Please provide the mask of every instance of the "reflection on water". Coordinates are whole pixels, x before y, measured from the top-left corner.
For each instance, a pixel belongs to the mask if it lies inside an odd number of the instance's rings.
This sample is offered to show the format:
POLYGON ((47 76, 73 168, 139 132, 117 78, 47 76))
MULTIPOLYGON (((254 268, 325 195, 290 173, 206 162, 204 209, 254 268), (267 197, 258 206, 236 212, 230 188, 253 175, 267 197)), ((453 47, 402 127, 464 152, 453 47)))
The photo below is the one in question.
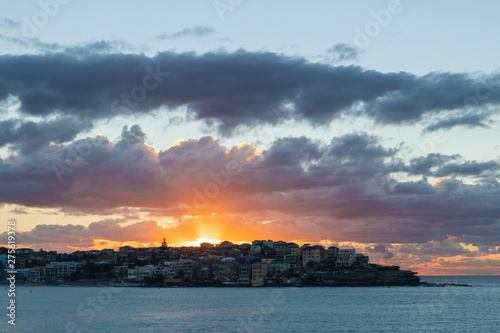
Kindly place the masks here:
MULTIPOLYGON (((248 332, 477 332, 500 332, 500 277, 423 277, 423 281, 442 283, 468 283, 475 287, 458 287, 430 288, 420 287, 312 288, 124 288, 119 292, 111 292, 103 288, 81 287, 48 287, 18 288, 17 299, 17 324, 14 331, 5 319, 0 322, 0 331, 17 332, 248 332)), ((0 304, 4 310, 7 305, 4 297, 0 304)))

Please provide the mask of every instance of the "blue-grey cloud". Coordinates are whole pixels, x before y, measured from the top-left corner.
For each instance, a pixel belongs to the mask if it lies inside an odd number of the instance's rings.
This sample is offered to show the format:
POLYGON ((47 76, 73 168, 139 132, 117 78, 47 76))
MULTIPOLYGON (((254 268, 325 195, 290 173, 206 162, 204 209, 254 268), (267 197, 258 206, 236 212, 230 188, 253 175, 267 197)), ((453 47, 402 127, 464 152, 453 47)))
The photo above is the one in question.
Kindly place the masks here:
POLYGON ((216 32, 214 28, 209 26, 203 25, 198 25, 200 26, 191 27, 187 27, 181 30, 171 34, 163 34, 156 36, 156 39, 161 40, 163 40, 171 38, 176 38, 190 36, 198 38, 213 34, 216 32))
MULTIPOLYGON (((500 83, 500 74, 490 74, 481 79, 465 73, 435 73, 419 76, 408 73, 383 73, 354 66, 336 67, 310 62, 300 58, 258 52, 210 53, 199 55, 192 53, 161 53, 153 57, 133 54, 87 54, 68 50, 62 53, 18 56, 5 55, 0 57, 0 101, 15 97, 19 99, 23 114, 45 117, 76 117, 86 124, 91 123, 98 119, 109 119, 121 115, 136 115, 153 112, 163 107, 166 111, 183 106, 187 108, 189 119, 199 119, 216 127, 221 135, 229 135, 237 128, 268 124, 275 125, 291 119, 306 122, 313 126, 322 126, 341 116, 366 115, 379 124, 397 124, 414 123, 451 110, 466 108, 472 115, 468 101, 475 97, 484 107, 499 104, 500 98, 494 87, 500 83)), ((54 140, 61 136, 54 132, 54 140)), ((15 132, 11 139, 7 138, 6 142, 14 140, 15 132)))
POLYGON ((326 51, 326 60, 331 63, 336 64, 348 61, 352 61, 357 59, 362 52, 362 50, 348 44, 340 43, 333 46, 326 51))
POLYGON ((17 21, 8 18, 2 17, 0 19, 0 27, 6 27, 10 29, 15 28, 19 28, 21 27, 21 23, 17 21))
POLYGON ((11 119, 0 121, 0 146, 9 145, 23 153, 33 152, 41 147, 46 146, 51 142, 58 143, 62 143, 70 141, 74 139, 78 133, 93 128, 90 122, 81 120, 76 117, 69 116, 67 117, 61 117, 51 121, 43 121, 39 122, 31 121, 20 121, 16 119, 11 119))
POLYGON ((448 129, 459 126, 467 127, 472 128, 476 127, 489 128, 486 122, 491 115, 487 113, 479 113, 475 114, 471 114, 451 117, 446 119, 440 120, 432 124, 427 126, 424 130, 426 132, 431 132, 442 129, 448 129))
POLYGON ((419 175, 439 177, 462 176, 485 176, 490 175, 494 176, 499 174, 500 168, 500 164, 495 161, 480 162, 476 161, 464 161, 459 154, 451 155, 445 155, 436 153, 432 153, 425 156, 418 157, 412 159, 408 165, 408 166, 403 169, 413 175, 419 175))

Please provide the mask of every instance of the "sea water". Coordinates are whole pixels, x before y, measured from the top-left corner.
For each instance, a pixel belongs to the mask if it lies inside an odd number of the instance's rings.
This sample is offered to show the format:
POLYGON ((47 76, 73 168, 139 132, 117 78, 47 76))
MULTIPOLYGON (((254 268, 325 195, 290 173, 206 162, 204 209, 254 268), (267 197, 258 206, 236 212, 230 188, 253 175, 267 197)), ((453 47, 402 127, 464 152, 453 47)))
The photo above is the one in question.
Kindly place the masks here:
POLYGON ((94 287, 18 287, 16 291, 16 327, 7 323, 7 286, 0 287, 3 312, 0 327, 1 332, 240 332, 456 332, 500 332, 500 276, 492 277, 422 277, 423 281, 433 282, 468 283, 472 287, 360 287, 246 288, 120 288, 94 287))

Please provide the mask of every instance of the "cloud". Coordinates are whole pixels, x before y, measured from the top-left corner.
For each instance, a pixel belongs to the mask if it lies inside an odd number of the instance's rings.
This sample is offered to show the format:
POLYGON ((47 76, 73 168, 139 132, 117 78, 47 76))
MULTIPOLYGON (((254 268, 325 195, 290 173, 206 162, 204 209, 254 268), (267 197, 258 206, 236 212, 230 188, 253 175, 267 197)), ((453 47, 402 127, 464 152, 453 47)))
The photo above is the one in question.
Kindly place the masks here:
MULTIPOLYGON (((31 231, 17 232, 16 238, 19 244, 28 245, 36 248, 49 246, 51 247, 66 248, 65 244, 74 247, 93 247, 97 241, 102 240, 109 242, 139 242, 146 243, 160 240, 159 235, 166 234, 165 228, 160 225, 157 221, 139 221, 131 223, 127 223, 124 219, 107 219, 102 221, 92 222, 88 226, 70 224, 66 225, 52 224, 53 225, 40 224, 34 227, 31 231)), ((2 243, 7 237, 7 233, 5 232, 0 235, 2 243)))
POLYGON ((59 117, 54 120, 37 122, 31 121, 20 121, 16 119, 11 119, 0 121, 0 146, 10 145, 21 152, 26 153, 34 151, 43 146, 47 146, 50 142, 61 143, 70 141, 74 139, 78 133, 92 128, 92 124, 88 122, 84 122, 77 118, 78 117, 59 117))
POLYGON ((469 175, 474 176, 481 175, 487 172, 495 172, 500 170, 500 166, 498 162, 494 161, 482 162, 471 161, 467 161, 459 164, 457 163, 452 163, 445 165, 433 173, 437 177, 452 175, 469 175))
POLYGON ((422 275, 444 274, 449 275, 456 274, 456 272, 466 275, 488 275, 495 274, 498 270, 500 256, 496 255, 497 250, 495 246, 473 247, 471 244, 459 243, 452 239, 447 239, 442 242, 431 241, 423 243, 393 244, 369 244, 364 248, 364 252, 369 254, 371 262, 402 266, 417 271, 422 275), (391 254, 390 258, 386 257, 388 252, 391 254))
POLYGON ((143 242, 150 242, 153 240, 159 241, 159 235, 165 234, 165 230, 155 221, 142 221, 122 226, 115 221, 111 221, 106 221, 94 222, 90 224, 88 228, 90 236, 95 239, 103 239, 111 241, 126 242, 130 241, 143 242))
POLYGON ((3 40, 13 51, 20 52, 26 52, 26 50, 33 51, 31 50, 36 50, 39 52, 59 52, 65 49, 61 44, 57 43, 50 43, 44 42, 37 38, 27 38, 13 31, 18 31, 15 29, 10 29, 4 33, 0 31, 0 40, 3 40))
POLYGON ((364 251, 369 254, 383 254, 383 259, 390 259, 394 257, 394 254, 390 252, 386 245, 382 244, 378 244, 372 247, 366 247, 364 251))
MULTIPOLYGON (((405 164, 398 159, 399 147, 384 148, 378 138, 362 133, 343 135, 325 143, 302 137, 279 138, 267 150, 261 150, 247 143, 226 148, 212 137, 179 141, 164 151, 158 151, 143 142, 147 136, 138 125, 123 128, 120 139, 114 142, 102 136, 77 140, 68 145, 53 144, 40 150, 12 156, 0 161, 0 202, 33 207, 52 207, 75 213, 109 214, 129 206, 128 219, 136 219, 138 211, 150 212, 152 217, 166 217, 183 225, 192 216, 200 216, 204 222, 215 221, 213 226, 223 223, 228 231, 242 230, 263 237, 285 232, 289 239, 328 239, 369 243, 415 243, 445 240, 453 236, 459 241, 482 245, 497 244, 500 239, 500 207, 500 184, 491 177, 493 170, 498 170, 498 161, 479 162, 475 161, 460 162, 459 156, 434 154, 405 164), (438 174, 448 178, 433 186, 426 178, 416 181, 395 180, 393 172, 424 175, 438 174), (465 184, 458 176, 475 176, 476 184, 465 184), (208 219, 214 211, 216 220, 208 219), (274 221, 264 225, 261 221, 274 221)), ((122 241, 111 237, 114 227, 97 225, 96 229, 115 241, 122 241)))
MULTIPOLYGON (((91 238, 87 227, 80 225, 48 225, 40 224, 30 231, 26 232, 18 232, 16 236, 20 244, 35 244, 39 246, 46 246, 46 244, 70 244, 75 247, 80 246, 84 247, 93 246, 94 242, 91 238)), ((6 232, 0 235, 2 239, 6 236, 6 232)))
POLYGON ((466 255, 472 252, 457 243, 443 242, 428 242, 430 243, 418 244, 404 244, 397 246, 397 252, 403 254, 409 254, 418 256, 441 257, 452 257, 460 255, 466 255))
POLYGON ((410 174, 432 175, 431 168, 439 167, 450 161, 452 161, 460 157, 457 155, 445 155, 437 153, 431 153, 426 156, 422 156, 412 159, 409 166, 408 170, 410 174))
POLYGON ((11 213, 18 214, 28 214, 28 211, 27 213, 26 208, 22 207, 16 207, 10 211, 11 213))
POLYGON ((431 132, 443 129, 449 129, 458 126, 462 126, 472 128, 476 127, 489 128, 489 126, 485 122, 489 117, 490 115, 486 113, 480 114, 473 114, 453 117, 436 122, 428 126, 423 130, 426 132, 431 132))
POLYGON ((163 40, 171 38, 178 38, 182 37, 191 36, 197 38, 204 37, 208 35, 214 34, 216 32, 214 28, 209 26, 203 25, 198 25, 200 26, 188 27, 187 27, 179 31, 172 34, 164 34, 156 36, 156 39, 161 40, 163 40))
POLYGON ((407 169, 410 174, 419 175, 438 177, 457 176, 484 176, 491 176, 495 178, 500 170, 500 164, 496 161, 479 162, 475 161, 463 161, 460 155, 445 155, 436 153, 432 153, 427 155, 412 159, 407 169))
POLYGON ((147 51, 149 47, 145 45, 141 45, 141 47, 137 47, 137 44, 132 44, 122 40, 102 40, 98 41, 94 40, 68 46, 64 44, 53 42, 45 42, 37 38, 29 37, 25 36, 21 30, 23 23, 19 21, 12 20, 7 18, 0 18, 0 40, 3 40, 16 53, 42 53, 51 54, 59 52, 75 55, 77 57, 124 52, 128 51, 141 52, 147 51), (7 28, 1 31, 3 27, 7 28))
POLYGON ((349 61, 356 60, 363 51, 348 44, 340 43, 333 46, 326 51, 326 61, 333 64, 336 64, 349 61))
MULTIPOLYGON (((220 135, 230 135, 238 128, 248 128, 267 124, 274 125, 290 120, 307 123, 313 126, 322 126, 342 116, 365 116, 380 124, 405 124, 419 122, 454 110, 467 109, 471 116, 482 107, 497 106, 500 102, 496 87, 500 80, 499 73, 485 74, 482 78, 466 73, 431 73, 420 77, 406 72, 383 73, 354 66, 333 66, 309 62, 304 59, 262 52, 207 53, 202 55, 166 52, 152 57, 136 54, 96 54, 67 50, 63 52, 38 55, 5 55, 0 57, 0 102, 14 97, 19 100, 21 114, 48 119, 55 116, 64 119, 77 118, 83 122, 82 131, 99 119, 110 119, 122 115, 137 115, 155 112, 170 112, 181 106, 187 108, 187 119, 198 119, 218 129, 220 135), (476 98, 480 104, 472 108, 465 102, 470 97, 476 98)), ((4 142, 16 141, 16 132, 10 132, 4 142)), ((57 129, 50 140, 58 140, 57 129)), ((89 52, 102 46, 88 46, 89 52)), ((456 121, 447 127, 459 125, 456 121)))
POLYGON ((1 19, 0 17, 0 27, 15 28, 19 28, 21 27, 21 23, 17 21, 7 18, 2 17, 1 19))

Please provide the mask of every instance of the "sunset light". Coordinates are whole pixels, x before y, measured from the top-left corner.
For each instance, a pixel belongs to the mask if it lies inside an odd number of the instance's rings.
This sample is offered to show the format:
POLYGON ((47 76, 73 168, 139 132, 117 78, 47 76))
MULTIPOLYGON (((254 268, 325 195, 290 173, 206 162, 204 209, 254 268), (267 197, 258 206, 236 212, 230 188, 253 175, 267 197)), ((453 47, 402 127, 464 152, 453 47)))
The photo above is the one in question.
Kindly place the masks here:
POLYGON ((300 332, 499 332, 500 286, 500 55, 500 1, 432 1, 428 0, 326 1, 286 0, 264 1, 224 0, 200 1, 95 1, 35 0, 2 2, 0 17, 0 279, 5 291, 0 299, 0 331, 39 332, 300 332))
POLYGON ((186 243, 186 246, 190 246, 199 247, 201 243, 209 243, 215 245, 221 243, 221 240, 213 239, 201 238, 199 238, 195 241, 186 243))

